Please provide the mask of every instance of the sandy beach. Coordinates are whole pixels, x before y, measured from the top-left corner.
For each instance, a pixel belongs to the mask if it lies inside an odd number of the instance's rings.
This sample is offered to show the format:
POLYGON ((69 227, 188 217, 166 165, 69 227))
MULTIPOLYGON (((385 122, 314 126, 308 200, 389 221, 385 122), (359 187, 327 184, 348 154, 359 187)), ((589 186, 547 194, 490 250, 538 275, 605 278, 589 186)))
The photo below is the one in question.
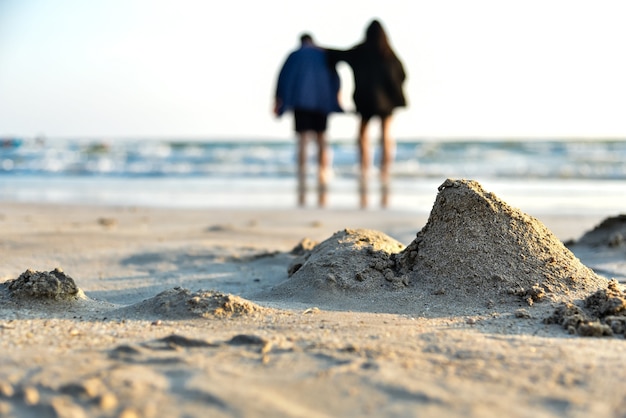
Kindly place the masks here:
POLYGON ((626 417, 626 340, 626 303, 623 290, 626 279, 626 220, 617 218, 599 228, 603 221, 620 214, 531 217, 471 183, 449 182, 433 192, 433 209, 428 216, 390 210, 197 210, 38 204, 3 202, 0 206, 0 350, 0 416, 15 417, 364 417, 455 417, 626 417))

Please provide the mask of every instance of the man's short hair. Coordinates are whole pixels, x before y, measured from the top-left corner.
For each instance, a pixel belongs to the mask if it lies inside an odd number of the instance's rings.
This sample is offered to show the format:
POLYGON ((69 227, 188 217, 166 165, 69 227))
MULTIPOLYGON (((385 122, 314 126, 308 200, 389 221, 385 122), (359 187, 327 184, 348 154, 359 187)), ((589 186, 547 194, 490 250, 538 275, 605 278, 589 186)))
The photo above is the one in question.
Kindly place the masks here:
POLYGON ((313 39, 311 34, 307 33, 305 33, 300 36, 301 45, 302 44, 309 43, 313 43, 313 39))

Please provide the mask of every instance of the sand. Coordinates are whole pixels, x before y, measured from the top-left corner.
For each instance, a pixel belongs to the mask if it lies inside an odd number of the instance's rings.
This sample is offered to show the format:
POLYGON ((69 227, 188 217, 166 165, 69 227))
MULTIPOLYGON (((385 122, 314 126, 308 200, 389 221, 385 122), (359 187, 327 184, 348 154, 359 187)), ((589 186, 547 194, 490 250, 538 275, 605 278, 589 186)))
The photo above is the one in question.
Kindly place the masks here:
POLYGON ((0 350, 0 416, 125 417, 196 416, 351 417, 374 416, 626 416, 625 359, 626 305, 624 294, 626 266, 625 219, 619 214, 533 217, 499 199, 472 181, 446 180, 433 194, 433 207, 428 217, 390 210, 194 210, 46 205, 3 202, 0 208, 0 350))

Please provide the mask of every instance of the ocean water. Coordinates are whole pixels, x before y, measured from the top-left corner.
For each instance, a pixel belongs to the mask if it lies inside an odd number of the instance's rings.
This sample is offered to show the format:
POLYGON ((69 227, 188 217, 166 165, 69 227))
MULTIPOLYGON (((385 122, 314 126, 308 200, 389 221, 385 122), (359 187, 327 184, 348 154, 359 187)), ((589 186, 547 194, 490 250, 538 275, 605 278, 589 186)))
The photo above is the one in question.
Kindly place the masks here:
MULTIPOLYGON (((295 208, 295 142, 275 140, 192 140, 122 139, 103 140, 83 139, 9 139, 0 139, 0 201, 76 203, 111 205, 192 208, 295 208)), ((510 204, 534 215, 546 213, 613 215, 626 212, 626 140, 464 140, 454 141, 432 140, 403 140, 398 142, 392 173, 392 193, 390 209, 426 213, 430 211, 440 184, 447 178, 464 178, 478 180, 487 191, 493 192, 510 204)), ((356 208, 358 204, 357 191, 358 172, 356 146, 351 142, 336 142, 331 144, 333 174, 328 195, 330 208, 356 208)), ((311 145, 309 166, 310 206, 315 204, 315 148, 311 145)), ((376 208, 378 184, 375 167, 370 182, 372 209, 376 208)))

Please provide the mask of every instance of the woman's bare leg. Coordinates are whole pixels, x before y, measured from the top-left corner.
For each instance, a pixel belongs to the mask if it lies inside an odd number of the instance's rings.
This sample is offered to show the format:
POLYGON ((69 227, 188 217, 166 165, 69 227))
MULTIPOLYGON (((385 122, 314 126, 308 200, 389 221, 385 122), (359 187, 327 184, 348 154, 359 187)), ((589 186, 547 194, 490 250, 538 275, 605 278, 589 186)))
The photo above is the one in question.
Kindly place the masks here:
POLYGON ((360 192, 360 207, 364 209, 367 207, 368 200, 367 196, 368 190, 368 184, 367 186, 368 179, 371 156, 370 155, 370 150, 368 134, 368 124, 369 120, 362 117, 359 128, 359 135, 358 142, 360 161, 359 194, 360 192))
POLYGON ((381 206, 384 208, 388 207, 390 190, 390 178, 391 166, 395 156, 395 142, 390 133, 392 117, 388 116, 381 118, 381 150, 382 148, 380 165, 381 197, 381 206))

